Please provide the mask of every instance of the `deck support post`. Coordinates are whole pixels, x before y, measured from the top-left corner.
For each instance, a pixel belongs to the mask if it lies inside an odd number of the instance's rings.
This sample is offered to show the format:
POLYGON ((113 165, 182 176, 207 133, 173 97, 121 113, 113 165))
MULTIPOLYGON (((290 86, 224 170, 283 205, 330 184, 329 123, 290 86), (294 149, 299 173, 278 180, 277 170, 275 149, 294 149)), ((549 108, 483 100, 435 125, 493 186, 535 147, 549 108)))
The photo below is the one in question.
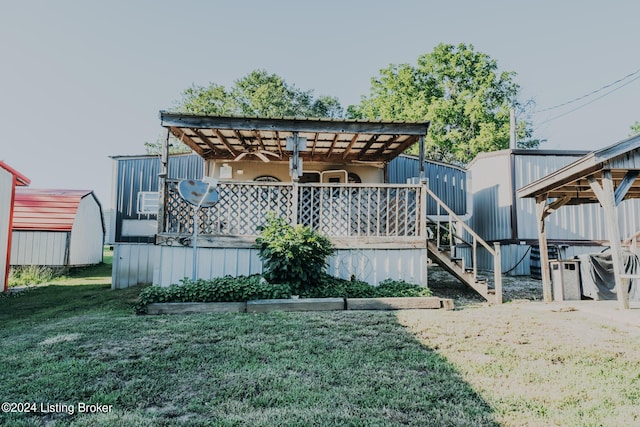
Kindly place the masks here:
POLYGON ((501 249, 499 241, 494 244, 494 249, 495 253, 494 258, 494 277, 495 299, 495 304, 502 304, 503 300, 502 277, 501 249))
POLYGON ((168 176, 169 146, 170 130, 167 128, 166 137, 163 141, 160 155, 161 165, 161 171, 159 175, 159 184, 158 188, 159 194, 159 203, 158 216, 157 233, 160 234, 165 231, 165 208, 166 210, 165 201, 167 200, 166 193, 167 189, 166 182, 168 176))
POLYGON ((541 274, 543 289, 543 298, 546 303, 552 302, 553 298, 552 294, 550 273, 549 264, 549 258, 547 248, 547 242, 545 220, 548 215, 547 206, 547 195, 536 197, 536 219, 539 237, 540 258, 541 266, 541 274))
POLYGON ((602 174, 602 186, 599 185, 595 177, 592 175, 587 178, 588 182, 595 194, 604 210, 605 219, 612 257, 616 293, 620 309, 629 309, 627 282, 621 277, 624 266, 620 233, 617 218, 617 211, 615 201, 615 194, 611 170, 604 170, 602 174))

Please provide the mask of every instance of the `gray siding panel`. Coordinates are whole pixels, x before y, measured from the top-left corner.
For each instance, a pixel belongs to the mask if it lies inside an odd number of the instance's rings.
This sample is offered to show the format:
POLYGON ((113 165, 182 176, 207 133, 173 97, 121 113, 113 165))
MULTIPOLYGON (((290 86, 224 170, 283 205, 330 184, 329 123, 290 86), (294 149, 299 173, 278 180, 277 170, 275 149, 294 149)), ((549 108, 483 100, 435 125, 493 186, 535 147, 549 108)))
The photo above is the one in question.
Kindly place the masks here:
MULTIPOLYGON (((126 219, 147 220, 156 219, 157 215, 151 214, 137 215, 136 206, 138 193, 142 191, 158 191, 159 185, 159 175, 161 166, 159 158, 154 156, 126 158, 126 157, 113 159, 117 165, 114 185, 116 185, 115 198, 116 211, 115 226, 115 242, 133 242, 148 243, 153 242, 153 237, 143 236, 122 236, 122 221, 126 219)), ((196 154, 171 156, 169 160, 169 177, 173 179, 200 179, 203 174, 203 159, 196 154)))
POLYGON ((134 285, 152 283, 154 267, 157 261, 158 247, 151 244, 139 244, 117 243, 114 248, 112 275, 112 289, 126 288, 134 285))
MULTIPOLYGON (((430 189, 453 210, 456 214, 461 215, 467 214, 470 208, 467 204, 467 172, 455 166, 426 160, 425 163, 425 173, 428 180, 430 189)), ((419 177, 419 160, 413 157, 401 155, 389 162, 387 170, 389 183, 406 183, 408 179, 419 177)), ((437 206, 433 200, 428 201, 427 211, 429 215, 438 215, 437 206)))

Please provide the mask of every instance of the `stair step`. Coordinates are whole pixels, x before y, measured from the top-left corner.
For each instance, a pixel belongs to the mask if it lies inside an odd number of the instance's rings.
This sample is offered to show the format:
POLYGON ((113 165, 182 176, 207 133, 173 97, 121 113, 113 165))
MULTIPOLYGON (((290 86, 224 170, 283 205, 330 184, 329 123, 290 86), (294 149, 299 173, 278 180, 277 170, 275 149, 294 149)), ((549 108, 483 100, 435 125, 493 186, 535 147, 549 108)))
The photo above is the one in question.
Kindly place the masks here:
POLYGON ((452 257, 451 256, 450 260, 455 263, 461 262, 463 259, 464 258, 452 257))
POLYGON ((450 248, 452 248, 448 245, 440 245, 442 246, 438 246, 438 250, 441 251, 450 251, 450 248))

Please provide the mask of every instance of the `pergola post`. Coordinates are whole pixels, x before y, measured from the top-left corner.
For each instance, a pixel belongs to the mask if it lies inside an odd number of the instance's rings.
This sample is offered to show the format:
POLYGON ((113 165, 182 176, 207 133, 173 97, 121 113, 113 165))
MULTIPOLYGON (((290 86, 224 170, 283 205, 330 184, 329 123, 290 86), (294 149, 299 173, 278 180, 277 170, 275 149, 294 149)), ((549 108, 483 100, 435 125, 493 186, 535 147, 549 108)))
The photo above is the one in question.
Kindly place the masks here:
POLYGON ((159 176, 159 187, 158 185, 159 197, 158 221, 157 228, 157 234, 162 234, 165 230, 165 217, 166 181, 168 176, 169 150, 170 130, 167 128, 166 137, 163 141, 160 155, 161 165, 161 170, 159 176))
POLYGON ((547 199, 546 195, 536 197, 536 219, 539 237, 540 258, 541 268, 541 275, 543 287, 543 296, 544 302, 552 302, 553 298, 552 294, 550 273, 549 264, 549 258, 547 248, 547 239, 546 234, 545 219, 548 215, 547 208, 547 199))
POLYGON ((624 266, 620 233, 617 218, 617 211, 615 201, 615 192, 613 182, 612 174, 610 170, 604 170, 602 176, 602 188, 598 183, 595 177, 592 175, 587 178, 590 185, 604 210, 606 227, 611 249, 616 293, 620 309, 629 309, 628 294, 628 290, 621 276, 624 266))

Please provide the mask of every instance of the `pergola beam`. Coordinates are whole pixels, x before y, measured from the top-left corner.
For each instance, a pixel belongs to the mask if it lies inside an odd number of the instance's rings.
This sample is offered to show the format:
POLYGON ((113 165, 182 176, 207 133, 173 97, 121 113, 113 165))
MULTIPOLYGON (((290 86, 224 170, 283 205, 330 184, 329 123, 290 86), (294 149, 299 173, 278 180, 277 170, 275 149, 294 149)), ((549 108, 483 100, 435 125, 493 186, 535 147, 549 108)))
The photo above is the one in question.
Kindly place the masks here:
POLYGON ((638 176, 640 171, 636 170, 629 170, 625 175, 622 180, 618 186, 615 190, 615 205, 618 206, 624 199, 636 180, 638 176))

